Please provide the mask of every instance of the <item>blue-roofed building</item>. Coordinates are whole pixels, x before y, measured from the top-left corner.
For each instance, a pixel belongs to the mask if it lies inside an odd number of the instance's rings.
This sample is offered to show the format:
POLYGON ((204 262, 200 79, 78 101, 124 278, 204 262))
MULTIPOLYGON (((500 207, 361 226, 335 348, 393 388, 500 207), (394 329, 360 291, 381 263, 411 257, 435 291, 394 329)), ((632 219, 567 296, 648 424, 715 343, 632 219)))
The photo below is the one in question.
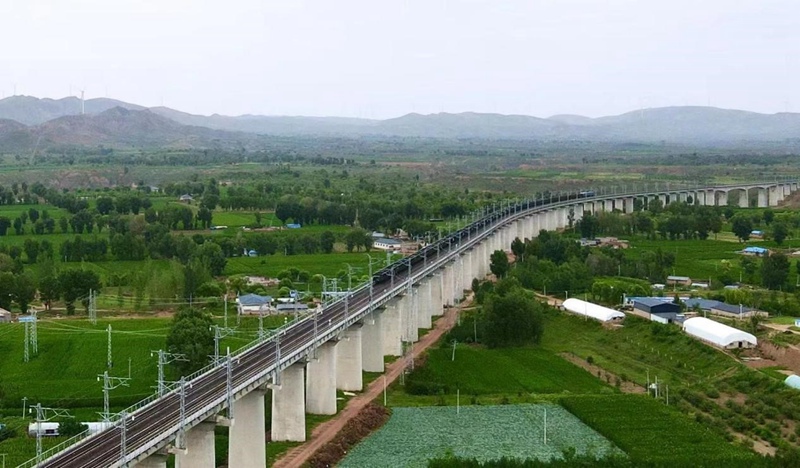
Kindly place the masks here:
POLYGON ((295 223, 288 223, 290 224, 286 224, 286 228, 291 229, 299 229, 301 228, 301 224, 295 223))
POLYGON ((649 316, 654 315, 670 323, 676 319, 681 312, 681 307, 671 301, 667 302, 662 300, 664 298, 638 298, 633 301, 633 310, 649 316))
POLYGON ((743 249, 741 253, 745 255, 764 256, 768 256, 770 252, 768 249, 762 247, 750 246, 743 249))
POLYGON ((239 296, 236 301, 239 314, 257 314, 262 312, 267 314, 270 310, 270 305, 272 301, 272 296, 263 296, 255 294, 244 294, 246 295, 239 296))
POLYGON ((687 309, 693 309, 698 308, 702 311, 710 312, 714 307, 721 303, 720 301, 712 300, 701 298, 686 298, 682 300, 686 306, 687 309))

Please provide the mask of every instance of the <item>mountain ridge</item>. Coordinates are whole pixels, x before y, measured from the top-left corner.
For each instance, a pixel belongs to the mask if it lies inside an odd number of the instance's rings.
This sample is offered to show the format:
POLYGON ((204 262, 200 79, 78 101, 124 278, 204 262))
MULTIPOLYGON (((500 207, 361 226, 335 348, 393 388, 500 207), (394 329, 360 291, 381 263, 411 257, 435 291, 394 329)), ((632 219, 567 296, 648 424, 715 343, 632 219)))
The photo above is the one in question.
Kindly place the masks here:
POLYGON ((191 146, 241 144, 248 145, 263 142, 263 136, 381 137, 407 137, 452 139, 575 140, 614 142, 666 142, 711 144, 721 142, 754 141, 783 141, 800 139, 800 113, 765 114, 748 111, 698 106, 680 106, 642 109, 615 115, 594 118, 569 114, 558 114, 546 118, 524 115, 469 112, 424 114, 412 113, 389 119, 379 120, 339 117, 274 116, 256 115, 227 116, 218 114, 207 116, 188 113, 165 107, 146 107, 106 98, 85 100, 86 115, 80 115, 80 100, 76 98, 43 99, 27 96, 15 96, 0 100, 0 149, 14 148, 35 137, 49 146, 54 145, 191 146))

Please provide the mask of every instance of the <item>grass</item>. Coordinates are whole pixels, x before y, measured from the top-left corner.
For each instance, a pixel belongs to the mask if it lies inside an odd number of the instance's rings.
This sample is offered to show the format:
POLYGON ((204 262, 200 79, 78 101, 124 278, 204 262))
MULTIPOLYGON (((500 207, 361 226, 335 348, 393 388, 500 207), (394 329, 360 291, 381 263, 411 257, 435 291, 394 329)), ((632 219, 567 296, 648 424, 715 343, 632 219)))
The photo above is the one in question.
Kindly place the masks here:
POLYGON ((741 269, 739 260, 742 256, 736 252, 743 249, 746 245, 736 243, 710 239, 704 240, 682 240, 678 241, 637 239, 632 242, 632 247, 624 251, 626 256, 637 258, 645 252, 654 251, 659 248, 663 251, 674 253, 676 258, 673 270, 675 275, 688 276, 696 280, 707 279, 711 277, 715 278, 722 272, 723 265, 722 260, 728 260, 732 277, 738 278, 741 269))
POLYGON ((518 348, 490 349, 465 345, 461 345, 456 347, 454 360, 451 346, 430 350, 424 367, 419 368, 409 377, 410 381, 423 382, 430 388, 437 388, 448 394, 455 394, 457 389, 464 395, 510 394, 531 393, 584 393, 613 392, 614 390, 581 368, 544 349, 531 347, 518 348))
MULTIPOLYGON (((348 262, 353 268, 360 269, 353 275, 362 276, 367 275, 368 258, 366 253, 307 254, 286 256, 282 255, 276 255, 260 257, 238 257, 228 259, 225 271, 225 275, 247 274, 274 277, 281 271, 293 267, 310 272, 312 274, 320 274, 330 277, 335 277, 341 270, 346 270, 348 262)), ((384 258, 385 254, 380 252, 369 253, 375 261, 379 258, 384 258)), ((376 270, 381 267, 374 266, 376 270)))
POLYGON ((635 463, 669 462, 681 466, 723 466, 728 461, 743 461, 756 458, 756 455, 742 447, 731 444, 715 431, 694 421, 684 414, 653 399, 640 395, 621 394, 610 396, 584 396, 566 397, 561 400, 563 406, 578 418, 614 443, 629 455, 635 463))
POLYGON ((676 383, 697 383, 711 381, 743 366, 730 357, 685 335, 678 327, 659 325, 634 316, 627 316, 622 327, 611 329, 605 328, 599 323, 563 313, 550 313, 547 318, 541 347, 556 353, 572 353, 586 360, 590 355, 597 365, 626 379, 645 385, 649 372, 651 381, 657 374, 660 381, 676 383))
POLYGON ((507 457, 547 460, 561 457, 563 450, 572 447, 579 454, 591 453, 599 456, 622 453, 604 438, 562 408, 554 405, 536 405, 475 406, 451 407, 395 408, 391 417, 385 425, 350 451, 338 466, 345 468, 426 466, 428 460, 449 454, 486 461, 507 457), (544 418, 545 410, 547 415, 547 444, 544 440, 544 418))

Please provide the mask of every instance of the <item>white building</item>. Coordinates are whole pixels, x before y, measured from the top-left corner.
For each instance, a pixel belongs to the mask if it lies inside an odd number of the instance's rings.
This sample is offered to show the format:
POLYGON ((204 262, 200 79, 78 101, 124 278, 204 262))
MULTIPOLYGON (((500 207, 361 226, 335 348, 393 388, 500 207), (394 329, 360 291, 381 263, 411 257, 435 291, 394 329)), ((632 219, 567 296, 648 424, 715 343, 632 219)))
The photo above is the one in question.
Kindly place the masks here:
POLYGON ((749 348, 757 346, 757 340, 755 336, 751 334, 715 321, 702 317, 695 317, 686 320, 683 325, 684 331, 688 334, 714 346, 727 349, 742 348, 749 348))
POLYGON ((265 314, 270 312, 270 306, 273 299, 269 296, 262 296, 255 294, 248 294, 237 297, 237 307, 239 315, 255 314, 263 313, 265 314))
POLYGON ((573 313, 603 322, 616 321, 622 320, 625 316, 625 314, 616 310, 605 307, 593 303, 573 298, 571 298, 564 301, 562 305, 567 310, 573 313))

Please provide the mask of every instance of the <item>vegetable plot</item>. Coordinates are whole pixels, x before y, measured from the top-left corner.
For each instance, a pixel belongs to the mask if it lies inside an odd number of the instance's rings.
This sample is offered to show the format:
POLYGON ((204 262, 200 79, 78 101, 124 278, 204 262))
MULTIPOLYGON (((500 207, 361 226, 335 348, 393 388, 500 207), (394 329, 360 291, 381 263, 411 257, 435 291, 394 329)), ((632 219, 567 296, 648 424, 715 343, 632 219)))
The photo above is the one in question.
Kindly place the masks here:
POLYGON ((429 459, 449 454, 486 461, 507 457, 545 459, 560 458, 565 449, 574 448, 577 454, 592 454, 599 458, 611 454, 623 454, 614 445, 562 408, 554 405, 542 404, 536 405, 462 406, 459 412, 453 407, 394 408, 392 416, 388 423, 356 447, 338 466, 346 468, 411 467, 425 467, 429 459), (547 443, 545 443, 544 424, 545 409, 547 414, 547 443))

